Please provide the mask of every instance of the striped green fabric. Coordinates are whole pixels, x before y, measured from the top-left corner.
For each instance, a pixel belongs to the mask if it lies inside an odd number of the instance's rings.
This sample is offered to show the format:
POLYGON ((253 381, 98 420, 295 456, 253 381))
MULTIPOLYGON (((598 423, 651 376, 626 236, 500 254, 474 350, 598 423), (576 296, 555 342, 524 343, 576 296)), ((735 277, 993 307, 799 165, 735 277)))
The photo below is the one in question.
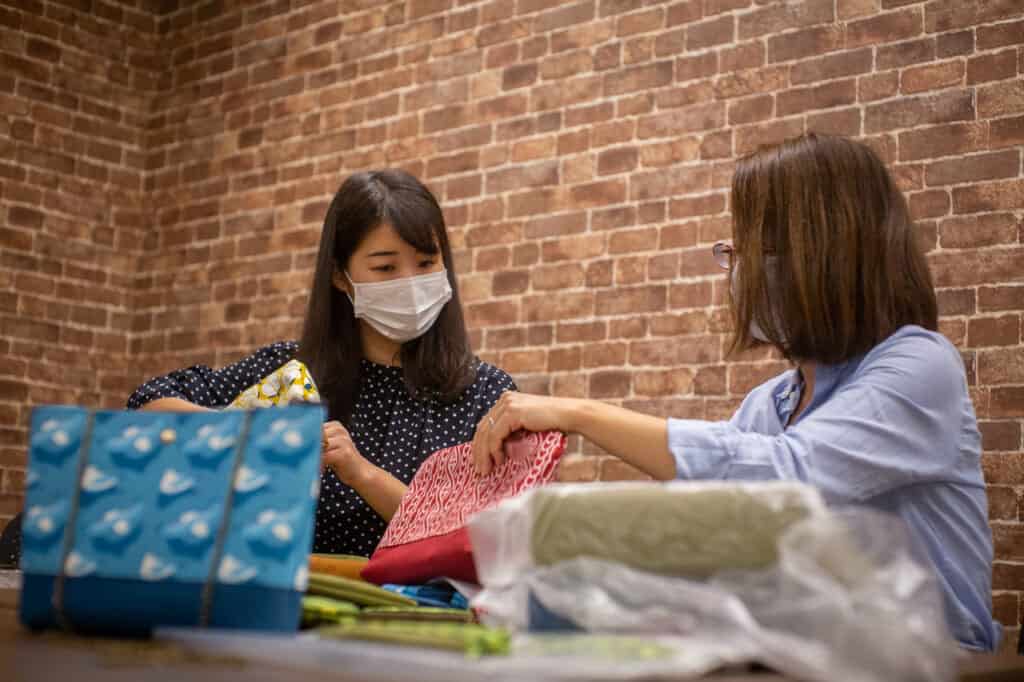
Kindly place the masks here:
POLYGON ((416 606, 418 607, 368 607, 362 610, 359 615, 362 620, 392 620, 415 621, 440 621, 470 623, 476 621, 471 610, 461 609, 416 606))
POLYGON ((314 625, 322 623, 336 623, 356 618, 360 614, 360 609, 356 604, 327 597, 307 595, 302 598, 302 611, 303 623, 307 625, 314 625))
POLYGON ((321 637, 341 639, 353 639, 460 651, 471 657, 490 655, 508 655, 510 646, 510 637, 507 631, 473 624, 434 622, 383 621, 375 620, 365 621, 361 620, 323 627, 316 630, 321 637))
POLYGON ((359 606, 399 606, 412 607, 417 605, 413 599, 386 590, 370 583, 336 576, 317 573, 310 573, 307 593, 316 596, 324 596, 354 603, 359 606))

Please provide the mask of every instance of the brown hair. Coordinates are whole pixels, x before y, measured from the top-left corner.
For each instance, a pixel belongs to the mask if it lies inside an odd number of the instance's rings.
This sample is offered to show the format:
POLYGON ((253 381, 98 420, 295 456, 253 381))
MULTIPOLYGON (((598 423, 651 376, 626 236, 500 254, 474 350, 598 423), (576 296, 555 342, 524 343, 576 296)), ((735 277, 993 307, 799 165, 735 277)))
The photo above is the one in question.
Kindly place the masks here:
POLYGON ((927 262, 915 235, 906 202, 879 157, 865 144, 841 137, 808 134, 739 159, 733 180, 731 198, 736 257, 730 303, 735 333, 732 352, 756 345, 749 328, 754 320, 768 339, 790 359, 836 364, 866 352, 904 325, 914 324, 934 331, 937 327, 937 303, 927 262))
POLYGON ((361 338, 350 298, 333 285, 332 276, 336 270, 343 270, 360 242, 372 229, 385 222, 391 225, 402 239, 423 253, 435 254, 440 251, 453 294, 431 328, 422 336, 402 344, 400 354, 405 382, 411 395, 423 397, 432 394, 445 402, 456 399, 474 380, 476 360, 472 353, 463 315, 444 218, 436 198, 418 179, 401 170, 379 170, 357 173, 347 178, 336 193, 328 209, 323 225, 315 273, 298 353, 299 359, 306 363, 324 398, 332 418, 347 424, 351 417, 359 384, 360 362, 363 357, 361 338))

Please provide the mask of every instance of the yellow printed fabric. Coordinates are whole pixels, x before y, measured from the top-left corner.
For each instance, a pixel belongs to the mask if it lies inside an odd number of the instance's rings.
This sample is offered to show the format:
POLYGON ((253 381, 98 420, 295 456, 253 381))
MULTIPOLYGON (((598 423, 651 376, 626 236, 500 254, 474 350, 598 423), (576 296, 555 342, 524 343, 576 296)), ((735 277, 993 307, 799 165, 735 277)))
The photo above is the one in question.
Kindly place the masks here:
POLYGON ((298 360, 291 360, 260 381, 246 389, 230 404, 229 408, 243 409, 263 407, 282 406, 292 403, 305 402, 320 403, 320 394, 306 366, 298 360))

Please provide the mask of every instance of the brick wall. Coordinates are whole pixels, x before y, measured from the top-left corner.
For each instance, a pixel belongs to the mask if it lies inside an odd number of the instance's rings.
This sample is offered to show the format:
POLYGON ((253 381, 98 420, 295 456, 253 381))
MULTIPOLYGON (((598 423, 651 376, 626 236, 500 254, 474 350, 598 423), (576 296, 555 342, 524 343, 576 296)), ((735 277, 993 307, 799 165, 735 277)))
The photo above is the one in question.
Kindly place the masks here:
POLYGON ((156 17, 143 8, 105 3, 19 1, 0 4, 0 472, 0 523, 21 508, 24 474, 26 429, 32 404, 68 402, 98 405, 122 405, 125 388, 135 381, 138 371, 128 360, 133 285, 137 259, 147 227, 144 195, 144 134, 149 101, 163 68, 157 57, 156 17))
MULTIPOLYGON (((0 143, 17 151, 0 160, 0 256, 3 260, 0 402, 7 508, 18 499, 27 404, 51 399, 68 376, 85 388, 70 399, 114 405, 148 375, 197 361, 221 363, 298 330, 321 220, 331 195, 348 172, 369 167, 401 166, 424 178, 442 200, 450 224, 467 312, 479 353, 514 374, 523 389, 606 399, 656 414, 703 418, 727 417, 747 390, 784 366, 763 351, 726 362, 724 279, 710 261, 709 245, 729 234, 727 192, 734 156, 808 130, 866 138, 891 164, 918 218, 939 289, 943 331, 963 350, 982 431, 996 549, 995 606, 1003 623, 1018 624, 1024 577, 1024 349, 1020 319, 1024 304, 1024 173, 1024 9, 1018 0, 884 0, 492 1, 161 2, 138 8, 95 1, 86 14, 52 1, 29 11, 1 11, 0 143), (98 74, 108 74, 105 98, 85 87, 98 74), (73 40, 89 28, 104 41, 73 40), (110 48, 116 34, 128 50, 110 48), (91 113, 99 102, 112 117, 91 113)), ((562 471, 568 479, 621 478, 635 473, 585 447, 562 471)))

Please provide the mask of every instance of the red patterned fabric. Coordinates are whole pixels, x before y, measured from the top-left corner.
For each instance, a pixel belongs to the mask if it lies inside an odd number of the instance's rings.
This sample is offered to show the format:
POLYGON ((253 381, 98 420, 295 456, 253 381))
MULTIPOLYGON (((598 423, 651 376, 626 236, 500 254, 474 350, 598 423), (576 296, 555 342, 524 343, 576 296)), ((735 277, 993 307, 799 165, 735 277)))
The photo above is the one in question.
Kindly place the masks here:
POLYGON ((376 583, 419 584, 440 576, 476 582, 476 573, 465 523, 472 514, 493 506, 503 500, 552 480, 559 460, 566 447, 566 437, 560 431, 522 432, 505 441, 507 460, 486 477, 478 476, 474 471, 470 442, 437 451, 427 458, 412 481, 374 554, 361 574, 364 579, 376 583))

